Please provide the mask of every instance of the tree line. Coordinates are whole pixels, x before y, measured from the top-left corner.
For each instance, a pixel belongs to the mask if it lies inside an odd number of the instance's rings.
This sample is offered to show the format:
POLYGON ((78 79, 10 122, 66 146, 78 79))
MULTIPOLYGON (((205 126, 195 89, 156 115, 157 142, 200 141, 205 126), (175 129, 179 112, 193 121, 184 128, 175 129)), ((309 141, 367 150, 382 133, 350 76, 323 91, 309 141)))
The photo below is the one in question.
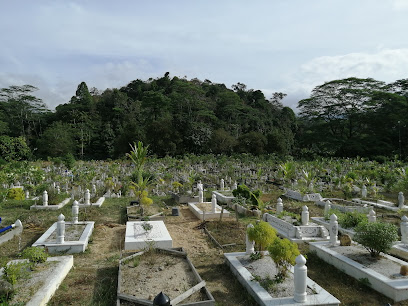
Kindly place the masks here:
POLYGON ((37 89, 30 85, 8 87, 0 90, 0 156, 5 160, 57 157, 72 155, 80 159, 103 159, 123 157, 129 150, 129 144, 142 140, 156 156, 175 156, 189 153, 198 154, 229 154, 238 153, 290 155, 301 157, 330 156, 347 156, 388 157, 397 154, 404 156, 408 149, 407 114, 408 80, 401 80, 388 84, 371 79, 352 78, 328 82, 315 88, 308 99, 300 100, 298 106, 300 111, 297 116, 291 108, 283 106, 281 101, 286 94, 277 92, 268 100, 260 90, 248 89, 243 83, 237 83, 230 88, 210 81, 172 77, 167 73, 162 77, 145 81, 137 79, 120 88, 107 89, 101 92, 94 88, 89 89, 85 81, 79 84, 75 94, 67 103, 58 105, 54 111, 48 110, 44 102, 34 96, 37 89))

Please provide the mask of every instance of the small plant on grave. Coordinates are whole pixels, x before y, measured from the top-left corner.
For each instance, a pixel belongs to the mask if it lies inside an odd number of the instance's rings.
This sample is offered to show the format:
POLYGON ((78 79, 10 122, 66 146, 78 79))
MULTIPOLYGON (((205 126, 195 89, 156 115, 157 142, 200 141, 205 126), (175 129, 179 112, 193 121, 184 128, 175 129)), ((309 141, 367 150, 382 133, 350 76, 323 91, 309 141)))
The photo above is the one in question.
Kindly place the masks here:
POLYGON ((5 266, 3 272, 3 278, 8 282, 13 285, 15 285, 19 279, 23 278, 27 278, 29 275, 30 268, 30 264, 26 262, 18 262, 16 263, 11 263, 5 266))
POLYGON ((384 253, 391 249, 394 242, 398 240, 398 228, 394 225, 389 223, 375 222, 369 222, 365 223, 360 223, 355 229, 356 234, 354 236, 354 240, 359 243, 363 245, 369 252, 371 257, 378 258, 381 252, 384 253))
POLYGON ((21 188, 12 188, 8 190, 7 197, 8 199, 17 200, 23 200, 25 199, 25 195, 23 189, 21 188))
POLYGON ((292 242, 286 238, 284 239, 276 238, 268 247, 269 256, 273 259, 278 270, 278 272, 275 277, 276 282, 281 283, 286 277, 290 266, 295 264, 295 259, 300 253, 297 244, 292 242))
POLYGON ((295 223, 296 222, 300 224, 301 220, 301 216, 298 214, 291 212, 287 211, 283 211, 278 215, 276 216, 280 219, 284 219, 285 216, 288 216, 292 218, 292 219, 296 219, 295 223))
POLYGON ((277 234, 276 230, 266 222, 262 221, 255 223, 253 227, 248 227, 247 232, 249 240, 254 241, 258 251, 264 251, 267 246, 273 242, 277 238, 276 234, 277 234))
POLYGON ((254 261, 261 259, 263 257, 261 253, 259 252, 255 252, 250 254, 250 258, 253 262, 254 261))
POLYGON ((146 232, 150 231, 153 227, 153 225, 147 222, 143 222, 141 226, 142 226, 142 227, 146 232))
POLYGON ((27 247, 27 248, 23 250, 22 255, 23 258, 28 259, 30 263, 36 264, 43 263, 47 260, 48 256, 48 254, 46 253, 44 248, 38 247, 27 247))

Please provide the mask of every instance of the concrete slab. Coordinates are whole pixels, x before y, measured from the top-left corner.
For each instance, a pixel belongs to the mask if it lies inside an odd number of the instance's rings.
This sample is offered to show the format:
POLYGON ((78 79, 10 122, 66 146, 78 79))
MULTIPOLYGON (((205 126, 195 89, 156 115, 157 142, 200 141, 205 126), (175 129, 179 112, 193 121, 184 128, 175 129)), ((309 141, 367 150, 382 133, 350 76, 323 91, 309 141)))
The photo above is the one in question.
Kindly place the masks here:
POLYGON ((152 245, 157 248, 172 248, 172 239, 163 221, 129 221, 126 223, 125 246, 125 250, 141 250, 149 247, 152 245), (141 226, 145 223, 152 225, 151 230, 147 231, 141 226))

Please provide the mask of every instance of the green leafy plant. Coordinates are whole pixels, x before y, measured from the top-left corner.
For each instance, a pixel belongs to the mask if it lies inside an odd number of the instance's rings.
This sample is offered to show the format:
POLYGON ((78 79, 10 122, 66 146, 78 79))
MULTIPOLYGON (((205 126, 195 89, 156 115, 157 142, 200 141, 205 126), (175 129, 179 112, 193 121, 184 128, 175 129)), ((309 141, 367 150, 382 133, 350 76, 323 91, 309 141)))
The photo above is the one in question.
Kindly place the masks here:
POLYGON ((46 261, 48 257, 48 255, 45 251, 44 248, 38 247, 27 247, 22 253, 22 257, 29 260, 30 262, 35 264, 42 263, 46 261))
POLYGON ((247 229, 248 237, 251 241, 254 241, 256 246, 258 246, 259 251, 264 251, 266 247, 267 246, 273 242, 277 237, 276 235, 277 231, 266 222, 262 221, 260 221, 253 226, 255 227, 250 227, 247 229))
POLYGON ((357 226, 358 224, 368 222, 368 219, 366 214, 358 212, 359 211, 353 211, 351 212, 347 212, 339 215, 338 217, 338 221, 341 227, 346 228, 353 228, 357 226))
POLYGON ((8 199, 17 200, 23 200, 25 199, 25 195, 23 189, 21 188, 12 188, 8 190, 7 197, 8 199))
POLYGON ((3 278, 10 283, 10 284, 15 285, 19 279, 23 278, 28 276, 30 269, 29 263, 25 262, 17 262, 15 263, 11 263, 5 266, 4 269, 3 273, 3 278))
POLYGON ((268 247, 269 256, 273 259, 279 271, 275 277, 276 282, 282 282, 285 278, 290 265, 294 265, 296 257, 300 254, 296 243, 294 243, 287 239, 276 238, 268 247))
POLYGON ((250 201, 252 205, 258 208, 262 208, 262 203, 260 199, 259 199, 261 195, 261 191, 259 189, 252 191, 245 185, 243 184, 236 187, 238 188, 232 191, 234 197, 240 197, 240 196, 250 201))
POLYGON ((356 234, 354 236, 354 240, 359 243, 363 245, 370 253, 371 257, 379 257, 381 252, 385 253, 391 248, 394 242, 398 240, 398 230, 396 226, 392 224, 388 223, 376 222, 369 222, 367 223, 360 223, 355 229, 356 234))

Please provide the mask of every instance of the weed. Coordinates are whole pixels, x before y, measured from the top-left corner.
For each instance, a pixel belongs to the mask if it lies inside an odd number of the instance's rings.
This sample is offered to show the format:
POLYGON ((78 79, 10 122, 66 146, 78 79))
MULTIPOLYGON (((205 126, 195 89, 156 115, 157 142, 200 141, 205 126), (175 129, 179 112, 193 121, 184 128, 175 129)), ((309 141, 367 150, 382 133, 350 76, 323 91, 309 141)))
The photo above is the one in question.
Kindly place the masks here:
POLYGON ((15 263, 11 263, 5 266, 4 269, 4 276, 3 274, 4 279, 10 283, 10 284, 15 285, 19 279, 28 277, 30 269, 30 267, 29 263, 25 262, 19 262, 15 263))
POLYGON ((48 255, 45 251, 44 248, 38 247, 27 247, 22 253, 23 258, 25 258, 29 260, 32 263, 36 264, 45 262, 47 259, 48 255))
POLYGON ((359 278, 358 280, 359 284, 363 287, 371 287, 371 283, 368 278, 359 278))

